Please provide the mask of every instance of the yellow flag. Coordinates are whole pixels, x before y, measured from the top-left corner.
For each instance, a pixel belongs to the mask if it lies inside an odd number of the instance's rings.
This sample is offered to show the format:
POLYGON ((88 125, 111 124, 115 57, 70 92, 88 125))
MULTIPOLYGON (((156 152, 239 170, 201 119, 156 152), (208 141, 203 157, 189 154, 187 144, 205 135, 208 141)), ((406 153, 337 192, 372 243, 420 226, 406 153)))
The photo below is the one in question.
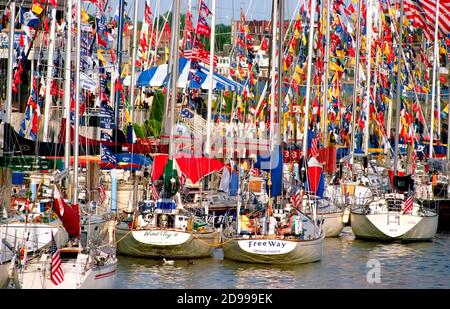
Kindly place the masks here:
POLYGON ((168 62, 169 58, 169 49, 166 45, 165 50, 165 62, 168 62))
POLYGON ((43 9, 43 8, 40 4, 36 3, 35 2, 32 6, 32 12, 38 15, 40 15, 42 13, 43 9))
POLYGON ((344 50, 336 50, 336 56, 339 58, 344 58, 346 53, 345 52, 344 50))
POLYGON ((338 65, 334 62, 330 62, 329 69, 330 67, 330 70, 342 72, 344 71, 343 68, 338 65))
POLYGON ((299 39, 300 37, 300 33, 296 28, 294 32, 294 37, 295 39, 299 39))
POLYGON ((87 13, 84 9, 83 7, 81 13, 82 22, 84 23, 88 23, 89 19, 89 15, 87 13))
POLYGON ((447 106, 442 110, 443 112, 448 114, 449 109, 449 105, 445 105, 447 106))
POLYGON ((99 61, 101 61, 103 66, 107 65, 106 64, 106 61, 104 57, 101 52, 101 49, 97 49, 97 57, 99 61))
POLYGON ((125 118, 127 123, 131 123, 131 118, 129 114, 128 109, 125 109, 125 118))
POLYGON ((445 47, 441 46, 439 50, 440 52, 440 54, 447 54, 447 51, 445 47))
POLYGON ((127 62, 123 68, 121 76, 121 78, 124 78, 129 75, 129 66, 127 62))

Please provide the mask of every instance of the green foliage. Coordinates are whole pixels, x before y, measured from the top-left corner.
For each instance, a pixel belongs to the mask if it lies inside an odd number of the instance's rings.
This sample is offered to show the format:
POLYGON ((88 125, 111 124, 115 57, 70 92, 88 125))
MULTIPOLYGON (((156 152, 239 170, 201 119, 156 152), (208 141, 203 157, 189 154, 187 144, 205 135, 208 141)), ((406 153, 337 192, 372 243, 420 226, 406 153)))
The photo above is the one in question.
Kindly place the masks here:
POLYGON ((156 138, 159 138, 161 130, 162 125, 161 122, 158 121, 154 119, 148 119, 143 125, 143 130, 148 137, 152 136, 156 138))
POLYGON ((151 120, 155 120, 160 123, 162 123, 164 113, 165 95, 161 92, 163 91, 157 91, 154 96, 151 110, 149 119, 151 120))

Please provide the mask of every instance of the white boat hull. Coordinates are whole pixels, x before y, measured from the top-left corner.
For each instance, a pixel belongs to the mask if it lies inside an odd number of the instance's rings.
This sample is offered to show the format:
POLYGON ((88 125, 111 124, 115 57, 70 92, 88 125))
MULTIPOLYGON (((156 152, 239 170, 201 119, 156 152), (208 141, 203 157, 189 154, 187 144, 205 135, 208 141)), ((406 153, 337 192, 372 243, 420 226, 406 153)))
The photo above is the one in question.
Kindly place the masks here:
POLYGON ((429 241, 434 237, 437 231, 438 221, 438 214, 432 214, 425 216, 378 213, 379 214, 366 214, 351 212, 351 224, 353 232, 357 238, 392 241, 392 240, 411 241, 429 241))
POLYGON ((212 255, 214 248, 219 244, 219 232, 215 231, 202 233, 192 233, 174 230, 155 229, 137 230, 131 230, 124 228, 116 227, 116 237, 118 241, 117 246, 117 251, 122 254, 131 256, 155 258, 197 258, 208 257, 212 255))
POLYGON ((6 288, 9 282, 9 274, 10 262, 8 262, 6 263, 0 264, 0 289, 6 288))
POLYGON ((16 280, 16 287, 23 289, 109 289, 114 287, 117 270, 117 260, 107 265, 99 266, 95 266, 85 271, 84 269, 85 265, 82 265, 74 260, 75 261, 63 262, 62 267, 64 274, 64 279, 62 283, 56 285, 51 281, 49 263, 47 267, 42 267, 42 263, 30 263, 20 275, 20 280, 16 280))
POLYGON ((325 237, 335 237, 339 236, 343 229, 345 225, 343 221, 343 212, 337 212, 335 213, 330 213, 318 214, 318 217, 324 219, 323 223, 322 228, 325 234, 325 237))
POLYGON ((272 238, 268 237, 264 238, 250 239, 246 239, 224 238, 223 248, 224 254, 224 258, 231 260, 242 262, 270 264, 299 264, 315 262, 321 260, 323 252, 323 245, 324 235, 321 238, 313 240, 303 240, 299 241, 295 240, 272 238))

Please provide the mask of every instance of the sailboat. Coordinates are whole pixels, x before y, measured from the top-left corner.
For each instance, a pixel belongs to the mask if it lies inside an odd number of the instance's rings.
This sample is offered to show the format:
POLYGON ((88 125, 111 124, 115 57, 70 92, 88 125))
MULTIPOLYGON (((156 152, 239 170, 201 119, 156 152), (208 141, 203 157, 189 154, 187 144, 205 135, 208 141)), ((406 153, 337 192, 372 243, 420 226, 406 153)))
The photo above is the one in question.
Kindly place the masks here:
MULTIPOLYGON (((273 214, 271 199, 281 194, 281 187, 283 168, 282 152, 280 145, 281 139, 277 138, 276 145, 271 151, 269 156, 263 159, 260 157, 258 161, 262 170, 268 171, 267 185, 269 197, 269 201, 265 213, 265 218, 261 233, 243 233, 243 228, 241 221, 246 214, 241 212, 241 198, 238 199, 237 215, 241 217, 237 220, 236 230, 226 229, 223 236, 223 244, 224 258, 237 261, 254 263, 275 264, 295 264, 315 262, 322 258, 323 242, 325 235, 320 225, 317 224, 317 217, 316 208, 313 206, 313 218, 293 207, 288 207, 283 210, 289 212, 290 230, 275 234, 269 223, 273 214)), ((308 69, 305 126, 303 141, 305 157, 306 156, 308 123, 310 85, 311 81, 312 53, 314 31, 309 32, 308 69)), ((277 18, 283 21, 283 1, 273 1, 273 42, 276 36, 277 18)), ((274 62, 276 55, 275 46, 272 50, 272 92, 271 123, 274 123, 275 91, 275 67, 274 62)), ((280 26, 279 53, 279 80, 281 80, 281 57, 283 34, 280 26)), ((314 29, 314 9, 311 9, 310 29, 314 29)), ((272 139, 277 135, 272 125, 271 132, 272 139)), ((279 103, 281 102, 281 83, 279 84, 279 103)), ((282 213, 280 219, 282 221, 286 220, 286 214, 282 213)), ((315 8, 316 1, 312 1, 311 7, 315 8)))
POLYGON ((173 5, 172 24, 175 30, 171 39, 169 64, 168 71, 171 75, 168 89, 171 91, 170 100, 167 105, 168 111, 166 111, 169 134, 169 151, 164 171, 164 188, 161 195, 154 189, 153 200, 144 201, 140 211, 136 209, 133 216, 126 221, 122 221, 117 225, 116 232, 118 239, 117 249, 119 253, 126 255, 155 258, 198 258, 211 256, 219 240, 219 233, 210 225, 182 207, 181 199, 175 200, 180 186, 179 177, 175 168, 174 133, 173 127, 177 94, 178 66, 179 59, 178 46, 180 15, 180 0, 174 0, 173 5))
MULTIPOLYGON (((393 188, 391 193, 386 193, 375 196, 367 205, 353 209, 351 213, 352 230, 357 238, 373 239, 378 240, 393 241, 397 240, 404 241, 427 241, 432 240, 437 231, 438 221, 438 213, 425 208, 414 201, 414 182, 411 175, 403 176, 398 175, 399 145, 399 132, 401 97, 401 69, 400 65, 397 71, 398 76, 397 80, 396 119, 394 158, 392 184, 393 188)), ((402 0, 401 5, 399 32, 399 42, 402 42, 404 10, 404 4, 402 0)), ((403 51, 402 44, 398 44, 397 59, 403 58, 403 51)), ((431 132, 430 136, 433 136, 433 123, 430 128, 431 132)), ((438 23, 438 18, 436 18, 436 30, 438 23)), ((437 47, 435 47, 435 56, 437 52, 437 47)), ((437 29, 436 34, 435 40, 437 40, 437 29)), ((436 55, 434 61, 436 64, 436 55)))
MULTIPOLYGON (((117 267, 117 259, 115 254, 114 231, 109 229, 109 234, 105 234, 103 239, 92 239, 89 228, 82 230, 78 202, 79 204, 78 193, 78 161, 79 153, 78 148, 79 104, 75 104, 75 140, 74 144, 73 201, 72 207, 68 206, 64 200, 58 185, 54 184, 53 193, 53 209, 63 223, 64 227, 70 238, 65 247, 60 247, 56 242, 52 233, 51 236, 50 248, 42 249, 30 258, 21 260, 16 267, 14 279, 15 286, 19 288, 35 288, 39 289, 48 288, 107 288, 113 285, 117 267)), ((80 65, 81 23, 81 2, 78 2, 77 13, 77 44, 76 48, 77 54, 76 61, 78 69, 80 65)), ((80 71, 76 69, 75 88, 76 102, 80 101, 80 71)), ((72 1, 68 0, 68 21, 71 25, 72 1)), ((12 6, 14 11, 15 4, 13 1, 12 6)))

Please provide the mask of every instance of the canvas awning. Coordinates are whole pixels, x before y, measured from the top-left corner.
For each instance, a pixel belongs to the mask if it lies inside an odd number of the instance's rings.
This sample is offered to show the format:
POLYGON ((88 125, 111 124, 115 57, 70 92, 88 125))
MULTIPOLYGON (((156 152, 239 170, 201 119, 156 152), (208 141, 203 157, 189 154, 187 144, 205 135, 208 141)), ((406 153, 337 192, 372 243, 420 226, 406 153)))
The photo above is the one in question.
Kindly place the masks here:
MULTIPOLYGON (((191 70, 191 61, 185 58, 180 58, 179 65, 179 77, 177 85, 180 88, 184 88, 188 86, 191 88, 208 90, 210 85, 209 76, 209 69, 206 68, 199 65, 197 70, 191 70), (196 78, 190 80, 188 85, 188 80, 190 71, 195 74, 196 78)), ((143 87, 147 86, 156 87, 166 86, 168 79, 168 64, 164 64, 159 66, 151 68, 142 72, 137 81, 137 87, 143 87)), ((214 89, 241 92, 243 91, 243 86, 236 82, 219 74, 215 73, 213 75, 213 85, 214 89)))

